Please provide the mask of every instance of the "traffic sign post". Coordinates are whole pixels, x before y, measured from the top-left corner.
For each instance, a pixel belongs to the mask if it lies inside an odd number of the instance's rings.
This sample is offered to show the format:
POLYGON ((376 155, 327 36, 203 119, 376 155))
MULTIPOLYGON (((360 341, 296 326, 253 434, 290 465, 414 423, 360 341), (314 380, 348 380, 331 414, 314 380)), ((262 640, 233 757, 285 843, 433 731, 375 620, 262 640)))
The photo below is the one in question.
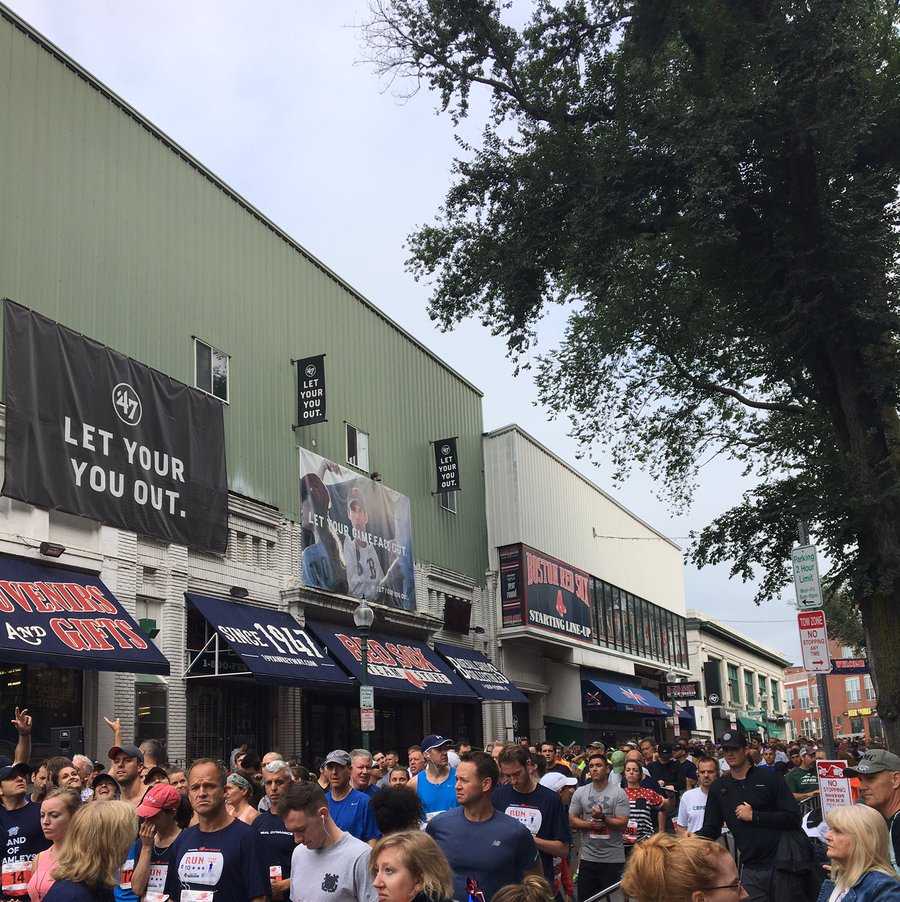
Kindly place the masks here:
POLYGON ((792 563, 797 604, 800 609, 815 609, 823 606, 820 578, 818 569, 816 549, 814 545, 803 545, 792 550, 792 563))
POLYGON ((832 668, 828 647, 828 638, 824 611, 817 610, 813 611, 802 611, 798 613, 798 624, 804 668, 807 672, 816 673, 830 673, 832 668))
POLYGON ((374 688, 370 685, 361 685, 359 691, 360 713, 360 728, 363 733, 374 732, 375 728, 374 695, 374 688))

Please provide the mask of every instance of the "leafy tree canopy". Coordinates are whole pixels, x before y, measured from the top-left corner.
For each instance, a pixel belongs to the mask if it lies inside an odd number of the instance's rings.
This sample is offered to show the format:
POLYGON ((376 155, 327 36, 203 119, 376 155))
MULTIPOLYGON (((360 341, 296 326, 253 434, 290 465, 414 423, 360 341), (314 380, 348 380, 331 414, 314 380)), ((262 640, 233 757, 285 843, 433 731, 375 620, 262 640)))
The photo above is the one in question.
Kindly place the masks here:
POLYGON ((480 143, 455 163, 452 186, 435 220, 410 236, 411 269, 433 284, 430 314, 446 330, 465 317, 479 317, 520 361, 532 349, 537 321, 551 304, 569 305, 567 328, 559 346, 537 358, 539 397, 552 413, 567 416, 585 454, 608 453, 622 474, 637 464, 663 484, 676 506, 689 501, 702 464, 716 454, 737 461, 754 480, 754 488, 696 536, 689 555, 698 566, 730 560, 734 576, 759 579, 758 602, 780 594, 790 578, 789 555, 802 518, 833 565, 828 579, 858 607, 880 669, 879 710, 888 720, 900 713, 900 665, 872 645, 873 634, 900 628, 900 424, 897 417, 897 335, 898 171, 900 164, 900 63, 897 3, 878 0, 534 0, 525 22, 514 23, 519 10, 496 0, 379 0, 366 34, 380 73, 432 88, 455 121, 467 115, 472 90, 487 89, 491 106, 480 143))

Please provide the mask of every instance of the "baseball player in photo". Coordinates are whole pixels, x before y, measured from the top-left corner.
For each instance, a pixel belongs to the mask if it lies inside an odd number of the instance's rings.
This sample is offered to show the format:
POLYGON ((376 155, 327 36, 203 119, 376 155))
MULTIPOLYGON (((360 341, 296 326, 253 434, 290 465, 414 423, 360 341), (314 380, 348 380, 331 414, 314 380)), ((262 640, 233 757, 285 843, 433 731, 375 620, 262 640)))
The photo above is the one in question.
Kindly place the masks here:
POLYGON ((363 538, 367 533, 368 515, 362 494, 357 487, 350 491, 348 506, 348 513, 354 533, 353 537, 345 536, 343 540, 343 553, 350 595, 372 601, 376 600, 381 590, 381 585, 384 575, 380 560, 374 547, 363 538))

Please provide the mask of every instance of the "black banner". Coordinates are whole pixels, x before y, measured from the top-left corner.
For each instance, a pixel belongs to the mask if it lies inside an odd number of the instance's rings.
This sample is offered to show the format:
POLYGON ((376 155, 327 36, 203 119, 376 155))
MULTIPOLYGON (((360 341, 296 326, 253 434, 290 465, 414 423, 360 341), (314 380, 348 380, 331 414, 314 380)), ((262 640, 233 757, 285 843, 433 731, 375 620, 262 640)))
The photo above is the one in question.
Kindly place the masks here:
POLYGON ((4 318, 4 398, 6 406, 5 480, 1 494, 47 509, 57 509, 170 542, 212 552, 226 551, 228 492, 222 402, 7 299, 4 318))
POLYGON ((708 661, 703 664, 703 672, 707 704, 711 706, 718 706, 723 704, 720 667, 720 661, 708 661))
POLYGON ((297 360, 297 385, 298 393, 297 426, 307 426, 326 421, 326 388, 324 359, 326 355, 322 354, 297 360))
POLYGON ((460 484, 457 448, 457 437, 434 441, 435 466, 436 472, 437 492, 452 492, 461 490, 460 484))

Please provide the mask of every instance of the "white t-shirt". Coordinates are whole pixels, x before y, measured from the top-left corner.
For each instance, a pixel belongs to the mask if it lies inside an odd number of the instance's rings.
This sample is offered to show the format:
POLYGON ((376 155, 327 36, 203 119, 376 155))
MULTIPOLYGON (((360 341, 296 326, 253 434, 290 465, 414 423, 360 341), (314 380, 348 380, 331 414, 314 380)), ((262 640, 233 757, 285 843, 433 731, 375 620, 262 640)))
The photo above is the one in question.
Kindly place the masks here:
POLYGON ((362 598, 372 601, 377 598, 379 585, 384 575, 376 550, 370 543, 362 547, 353 539, 348 536, 344 538, 343 550, 350 594, 355 597, 362 598))
POLYGON ((687 829, 689 833, 696 833, 703 825, 708 794, 699 787, 684 792, 681 798, 677 815, 674 819, 677 824, 687 829))

